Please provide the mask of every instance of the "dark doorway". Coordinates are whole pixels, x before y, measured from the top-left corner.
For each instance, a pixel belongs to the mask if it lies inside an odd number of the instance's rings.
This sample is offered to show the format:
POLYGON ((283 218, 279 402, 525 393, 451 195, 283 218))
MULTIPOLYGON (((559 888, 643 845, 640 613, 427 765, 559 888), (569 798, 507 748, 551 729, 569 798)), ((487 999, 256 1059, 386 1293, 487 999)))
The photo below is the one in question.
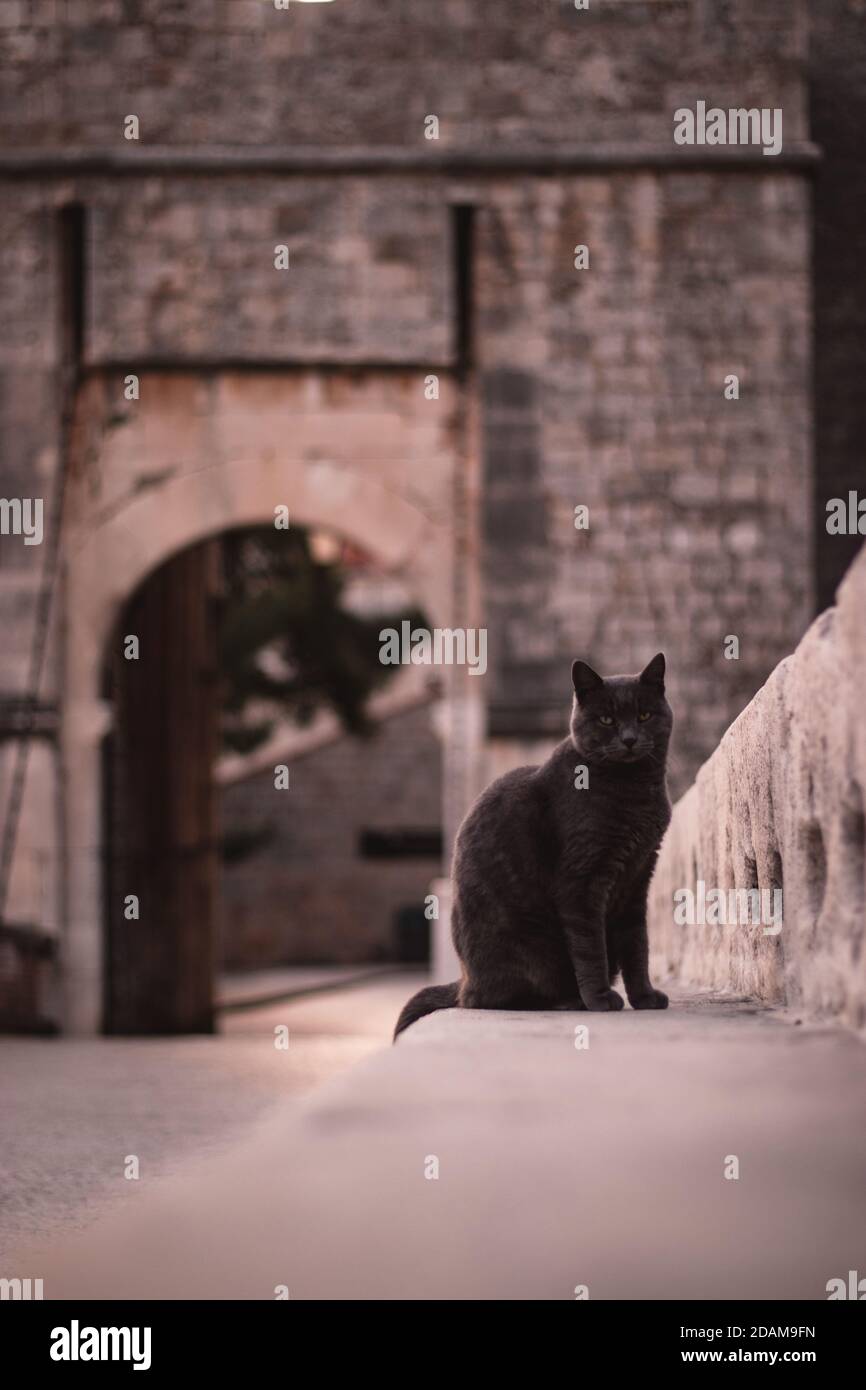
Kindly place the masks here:
MULTIPOLYGON (((106 661, 105 698, 113 705, 113 727, 103 749, 105 948, 104 1030, 113 1034, 169 1034, 217 1031, 218 973, 394 959, 392 916, 395 906, 423 901, 430 880, 440 869, 441 835, 433 822, 440 801, 439 749, 426 694, 396 706, 386 721, 370 721, 366 702, 391 682, 399 668, 380 662, 381 627, 426 622, 375 562, 352 543, 317 529, 262 527, 234 529, 180 552, 150 575, 126 604, 115 627, 106 661), (378 816, 428 827, 419 839, 401 835, 396 862, 369 864, 356 845, 358 826, 372 822, 375 841, 378 816), (295 741, 322 711, 339 716, 322 745, 299 754, 295 741), (292 780, 283 777, 283 756, 293 761, 292 780), (219 775, 226 759, 234 765, 232 778, 219 775)), ((393 835, 383 848, 394 859, 393 835)))

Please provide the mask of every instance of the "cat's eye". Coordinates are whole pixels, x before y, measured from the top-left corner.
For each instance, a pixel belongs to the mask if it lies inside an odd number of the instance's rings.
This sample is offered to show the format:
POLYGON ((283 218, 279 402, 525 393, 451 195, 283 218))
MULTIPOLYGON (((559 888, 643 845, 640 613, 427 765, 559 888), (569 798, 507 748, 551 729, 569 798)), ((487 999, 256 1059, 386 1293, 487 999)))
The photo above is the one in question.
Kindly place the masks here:
POLYGON ((639 712, 637 717, 640 722, 645 722, 651 718, 651 712, 639 712))
POLYGON ((607 715, 599 715, 599 721, 602 725, 607 726, 611 726, 614 722, 613 718, 607 715))

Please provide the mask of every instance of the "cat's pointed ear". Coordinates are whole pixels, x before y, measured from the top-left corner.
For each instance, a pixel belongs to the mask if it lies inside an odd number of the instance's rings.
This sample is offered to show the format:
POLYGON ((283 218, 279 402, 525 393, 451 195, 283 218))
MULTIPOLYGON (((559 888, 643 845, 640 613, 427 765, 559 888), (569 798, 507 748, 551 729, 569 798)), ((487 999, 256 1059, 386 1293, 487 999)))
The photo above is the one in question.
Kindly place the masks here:
POLYGON ((573 686, 579 702, 581 702, 603 685, 603 680, 593 668, 581 660, 574 660, 572 667, 572 678, 573 686))
POLYGON ((639 681, 645 684, 655 686, 664 691, 665 665, 665 658, 663 653, 658 653, 648 664, 640 674, 639 681))

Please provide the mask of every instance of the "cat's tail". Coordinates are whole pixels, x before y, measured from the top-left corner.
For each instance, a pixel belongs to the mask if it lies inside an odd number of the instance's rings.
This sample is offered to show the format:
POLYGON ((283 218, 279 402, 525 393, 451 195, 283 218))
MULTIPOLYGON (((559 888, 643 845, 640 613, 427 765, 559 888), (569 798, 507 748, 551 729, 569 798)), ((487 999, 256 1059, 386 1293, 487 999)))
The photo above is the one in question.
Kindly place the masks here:
POLYGON ((394 1040, 407 1027, 422 1017, 438 1010, 458 1006, 459 983, 455 982, 445 985, 434 985, 425 987, 413 996, 404 1007, 398 1019, 394 1034, 394 1040))

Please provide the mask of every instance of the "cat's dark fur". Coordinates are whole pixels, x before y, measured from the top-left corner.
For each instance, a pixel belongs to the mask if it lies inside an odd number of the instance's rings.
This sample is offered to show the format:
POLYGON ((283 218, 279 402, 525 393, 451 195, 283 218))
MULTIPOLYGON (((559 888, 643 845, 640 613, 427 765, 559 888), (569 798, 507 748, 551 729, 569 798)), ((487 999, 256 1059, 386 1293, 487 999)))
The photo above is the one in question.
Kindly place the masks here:
POLYGON ((574 697, 569 735, 540 767, 521 767, 496 780, 478 799, 458 831, 453 864, 452 934, 464 973, 460 983, 423 988, 403 1009, 394 1035, 428 1012, 449 1007, 504 1009, 568 1008, 606 1011, 622 1009, 623 998, 611 987, 620 971, 632 1008, 667 1008, 667 996, 653 987, 648 972, 646 897, 660 842, 671 816, 664 771, 673 718, 664 693, 665 657, 659 653, 638 676, 601 677, 581 660, 572 666, 574 697), (588 786, 576 787, 576 768, 588 768, 588 786))

